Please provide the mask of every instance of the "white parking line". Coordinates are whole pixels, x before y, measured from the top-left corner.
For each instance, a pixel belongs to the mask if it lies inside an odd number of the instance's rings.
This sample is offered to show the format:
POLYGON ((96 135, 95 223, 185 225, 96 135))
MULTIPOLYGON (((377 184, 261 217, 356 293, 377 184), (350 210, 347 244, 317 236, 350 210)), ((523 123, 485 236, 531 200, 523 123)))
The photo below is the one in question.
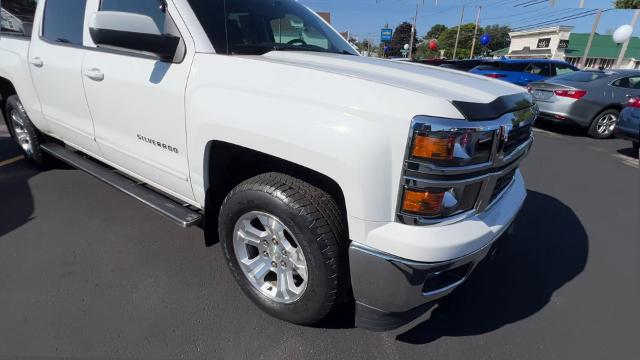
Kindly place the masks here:
POLYGON ((13 158, 2 161, 0 161, 0 167, 1 167, 15 163, 24 159, 24 156, 20 155, 13 158))
POLYGON ((640 160, 638 159, 631 158, 627 156, 620 154, 613 154, 612 157, 618 160, 622 160, 620 161, 625 165, 638 169, 640 169, 640 160))
POLYGON ((8 130, 6 126, 2 124, 0 124, 0 138, 3 137, 9 137, 10 135, 8 130))
POLYGON ((544 134, 555 138, 559 138, 563 137, 561 135, 550 131, 544 130, 537 128, 534 127, 533 130, 535 132, 544 134))

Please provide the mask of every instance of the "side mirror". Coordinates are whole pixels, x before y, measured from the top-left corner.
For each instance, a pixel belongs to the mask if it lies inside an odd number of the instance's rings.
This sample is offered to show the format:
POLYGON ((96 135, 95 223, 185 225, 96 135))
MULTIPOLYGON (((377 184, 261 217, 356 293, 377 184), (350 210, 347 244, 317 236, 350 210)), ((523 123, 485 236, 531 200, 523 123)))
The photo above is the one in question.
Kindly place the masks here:
POLYGON ((175 57, 180 40, 179 37, 168 34, 163 34, 151 17, 137 14, 121 12, 101 11, 93 14, 90 19, 89 28, 93 42, 97 45, 102 45, 150 53, 157 55, 160 59, 170 61, 175 57))

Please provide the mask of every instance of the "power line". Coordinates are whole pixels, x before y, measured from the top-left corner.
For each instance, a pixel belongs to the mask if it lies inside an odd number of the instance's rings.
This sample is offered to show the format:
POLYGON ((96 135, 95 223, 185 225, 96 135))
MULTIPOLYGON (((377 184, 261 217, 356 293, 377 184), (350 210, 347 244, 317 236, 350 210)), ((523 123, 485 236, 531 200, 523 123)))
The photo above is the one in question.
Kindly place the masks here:
MULTIPOLYGON (((556 19, 546 21, 528 25, 526 26, 515 28, 512 30, 519 31, 530 29, 541 26, 548 26, 561 23, 562 22, 592 16, 597 14, 598 10, 590 10, 586 12, 567 17, 556 19)), ((613 9, 607 9, 602 12, 606 12, 613 9)))

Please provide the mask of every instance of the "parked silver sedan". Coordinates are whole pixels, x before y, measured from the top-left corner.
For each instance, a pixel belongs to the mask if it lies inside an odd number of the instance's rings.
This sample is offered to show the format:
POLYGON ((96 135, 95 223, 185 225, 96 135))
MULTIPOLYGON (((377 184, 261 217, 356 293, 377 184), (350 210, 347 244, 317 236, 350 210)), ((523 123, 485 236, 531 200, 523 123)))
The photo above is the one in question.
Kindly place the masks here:
POLYGON ((544 81, 531 83, 528 87, 539 106, 542 118, 558 122, 572 122, 588 129, 588 135, 597 138, 607 138, 611 136, 620 116, 620 112, 631 97, 640 97, 640 70, 609 70, 607 71, 581 71, 558 76, 544 81))

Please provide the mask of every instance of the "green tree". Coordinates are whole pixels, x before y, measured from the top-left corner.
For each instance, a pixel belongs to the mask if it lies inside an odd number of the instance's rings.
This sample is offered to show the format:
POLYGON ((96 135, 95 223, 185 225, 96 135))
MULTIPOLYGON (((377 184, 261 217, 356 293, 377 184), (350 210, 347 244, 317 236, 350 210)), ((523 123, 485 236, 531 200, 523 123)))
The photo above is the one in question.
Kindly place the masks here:
POLYGON ((481 47, 484 52, 490 52, 508 47, 509 47, 510 41, 509 32, 511 31, 510 27, 498 25, 490 25, 484 28, 480 34, 479 32, 479 37, 486 33, 491 36, 491 41, 485 49, 481 47))
MULTIPOLYGON (((475 23, 468 23, 461 26, 460 34, 456 56, 457 59, 465 58, 469 58, 474 31, 475 27, 475 23)), ((445 50, 445 57, 451 58, 453 54, 458 26, 449 28, 440 34, 438 38, 439 47, 441 50, 445 50)), ((476 46, 475 55, 479 54, 479 46, 476 46)))
POLYGON ((441 34, 448 29, 446 25, 440 24, 435 24, 437 25, 433 25, 424 38, 426 40, 434 39, 438 39, 441 34))
POLYGON ((387 52, 387 56, 392 57, 398 57, 402 56, 401 50, 403 49, 405 44, 410 44, 412 34, 413 35, 414 41, 413 51, 415 52, 418 41, 415 30, 412 32, 412 23, 404 22, 397 26, 393 34, 392 40, 389 44, 389 51, 387 52))
POLYGON ((615 0, 614 2, 614 6, 619 9, 640 9, 640 0, 615 0))
MULTIPOLYGON (((478 29, 476 44, 474 52, 474 56, 482 55, 487 52, 498 50, 509 46, 510 42, 509 32, 511 31, 508 26, 496 25, 490 25, 486 27, 478 29), (480 37, 485 33, 489 34, 492 40, 485 48, 479 43, 480 37)), ((458 49, 456 53, 456 58, 461 59, 469 58, 470 54, 474 31, 475 27, 474 23, 462 24, 458 45, 458 49)), ((453 57, 453 52, 455 45, 456 34, 458 27, 453 27, 444 31, 438 39, 440 49, 445 51, 445 56, 449 58, 453 57)))

